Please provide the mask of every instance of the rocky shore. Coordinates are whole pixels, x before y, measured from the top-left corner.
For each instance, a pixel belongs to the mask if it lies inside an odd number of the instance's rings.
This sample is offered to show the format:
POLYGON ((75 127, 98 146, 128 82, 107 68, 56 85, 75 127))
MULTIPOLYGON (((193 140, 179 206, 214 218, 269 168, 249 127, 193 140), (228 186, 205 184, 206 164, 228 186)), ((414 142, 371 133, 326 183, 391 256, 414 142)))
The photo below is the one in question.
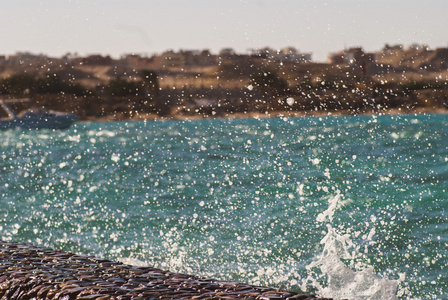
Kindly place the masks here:
POLYGON ((93 299, 101 300, 108 299, 270 299, 322 299, 314 295, 274 289, 235 282, 229 282, 209 279, 191 275, 175 273, 150 267, 135 267, 117 262, 32 246, 20 243, 0 241, 0 299, 82 299, 86 300, 93 299))

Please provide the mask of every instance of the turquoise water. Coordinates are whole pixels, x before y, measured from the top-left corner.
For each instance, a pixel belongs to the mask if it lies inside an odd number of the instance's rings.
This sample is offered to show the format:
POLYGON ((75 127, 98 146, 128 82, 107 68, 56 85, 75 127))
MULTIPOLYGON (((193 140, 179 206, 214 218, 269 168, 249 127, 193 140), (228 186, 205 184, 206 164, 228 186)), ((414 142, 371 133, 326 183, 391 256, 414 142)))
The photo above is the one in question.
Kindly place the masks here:
POLYGON ((333 267, 340 264, 354 275, 370 273, 366 284, 377 285, 376 279, 386 283, 400 299, 448 299, 448 274, 445 270, 448 262, 448 115, 404 115, 400 116, 366 116, 140 122, 80 123, 65 131, 38 131, 18 130, 0 131, 0 239, 17 241, 136 264, 148 264, 170 270, 275 287, 344 296, 353 299, 376 299, 392 297, 366 292, 348 292, 337 280, 361 285, 359 280, 333 267))

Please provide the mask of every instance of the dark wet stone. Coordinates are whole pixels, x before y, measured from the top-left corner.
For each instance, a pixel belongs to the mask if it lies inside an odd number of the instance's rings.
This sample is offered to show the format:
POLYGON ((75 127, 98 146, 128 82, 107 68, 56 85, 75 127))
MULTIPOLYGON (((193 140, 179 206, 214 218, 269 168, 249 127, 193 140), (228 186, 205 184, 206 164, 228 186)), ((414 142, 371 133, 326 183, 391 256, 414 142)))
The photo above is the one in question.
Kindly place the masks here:
POLYGON ((75 298, 77 299, 84 300, 89 300, 98 299, 96 300, 109 299, 110 297, 110 295, 102 294, 93 294, 91 295, 87 295, 75 298))
POLYGON ((52 286, 43 286, 38 290, 37 295, 40 298, 45 298, 47 294, 52 288, 52 286))
POLYGON ((255 286, 231 281, 222 281, 185 274, 171 272, 149 267, 135 267, 116 262, 30 246, 18 243, 0 241, 0 299, 83 299, 87 300, 92 299, 104 300, 109 299, 258 299, 317 299, 312 295, 278 290, 266 287, 255 286))

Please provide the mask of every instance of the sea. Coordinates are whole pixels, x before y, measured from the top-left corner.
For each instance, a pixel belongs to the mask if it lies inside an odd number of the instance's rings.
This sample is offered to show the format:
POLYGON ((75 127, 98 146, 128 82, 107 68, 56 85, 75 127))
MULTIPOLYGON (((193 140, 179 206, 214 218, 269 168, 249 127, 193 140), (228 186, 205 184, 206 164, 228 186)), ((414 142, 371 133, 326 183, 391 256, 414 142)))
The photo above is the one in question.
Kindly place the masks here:
POLYGON ((143 266, 148 265, 167 270, 224 280, 305 292, 338 299, 448 299, 448 114, 409 114, 402 115, 331 116, 196 120, 95 122, 77 123, 67 130, 30 130, 20 129, 0 131, 0 239, 25 243, 143 266))

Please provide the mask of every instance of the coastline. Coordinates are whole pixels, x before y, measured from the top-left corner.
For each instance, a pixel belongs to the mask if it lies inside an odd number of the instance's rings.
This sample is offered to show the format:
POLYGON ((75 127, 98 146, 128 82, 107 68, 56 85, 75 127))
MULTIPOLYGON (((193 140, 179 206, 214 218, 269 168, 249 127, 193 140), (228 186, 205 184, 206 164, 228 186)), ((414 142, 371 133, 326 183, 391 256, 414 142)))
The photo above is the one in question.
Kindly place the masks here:
POLYGON ((438 114, 448 114, 448 109, 442 108, 421 107, 417 108, 404 110, 400 108, 387 109, 379 111, 372 111, 356 112, 349 110, 343 110, 325 111, 321 110, 313 111, 273 111, 264 113, 251 111, 252 112, 241 112, 229 113, 222 115, 210 115, 198 114, 190 115, 172 114, 165 116, 161 116, 153 113, 143 114, 138 114, 134 116, 128 117, 118 114, 99 117, 91 117, 80 120, 79 122, 100 122, 123 121, 161 121, 178 120, 182 121, 212 119, 246 119, 257 118, 261 119, 266 118, 275 118, 284 117, 288 118, 305 117, 321 117, 367 115, 376 115, 378 116, 385 115, 438 114))
POLYGON ((329 298, 321 298, 314 295, 282 290, 236 282, 231 282, 205 278, 199 276, 177 273, 150 267, 136 267, 117 262, 66 252, 43 248, 15 242, 0 241, 0 298, 5 299, 77 299, 84 300, 95 299, 99 300, 116 299, 243 299, 266 300, 270 299, 301 300, 315 299, 330 300, 329 298))

